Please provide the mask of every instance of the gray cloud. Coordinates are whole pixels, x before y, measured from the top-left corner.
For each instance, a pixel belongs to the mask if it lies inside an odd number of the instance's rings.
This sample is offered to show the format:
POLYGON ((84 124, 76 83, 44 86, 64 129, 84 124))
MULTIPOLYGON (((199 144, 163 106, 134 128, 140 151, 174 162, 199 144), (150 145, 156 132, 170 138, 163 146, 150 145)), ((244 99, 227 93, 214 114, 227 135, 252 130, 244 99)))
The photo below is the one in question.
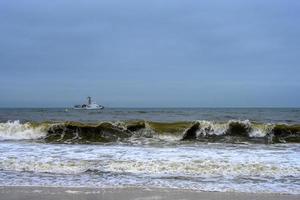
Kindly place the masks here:
POLYGON ((299 1, 294 0, 284 1, 276 0, 258 1, 177 1, 66 1, 13 1, 5 0, 0 2, 0 89, 1 95, 0 106, 64 106, 81 99, 88 95, 101 99, 112 106, 268 106, 300 106, 294 99, 299 99, 300 95, 296 91, 300 89, 299 66, 300 26, 299 1), (40 99, 33 98, 36 93, 40 94, 40 99))

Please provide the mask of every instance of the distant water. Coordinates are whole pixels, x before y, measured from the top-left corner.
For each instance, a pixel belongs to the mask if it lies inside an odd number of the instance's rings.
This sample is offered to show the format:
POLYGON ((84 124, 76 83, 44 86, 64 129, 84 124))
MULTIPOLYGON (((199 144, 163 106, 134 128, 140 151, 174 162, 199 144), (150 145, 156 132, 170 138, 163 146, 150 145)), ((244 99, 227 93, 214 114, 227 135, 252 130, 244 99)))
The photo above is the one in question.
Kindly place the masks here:
POLYGON ((0 122, 5 122, 9 120, 18 120, 22 122, 33 121, 73 121, 90 122, 107 121, 130 120, 134 120, 165 121, 163 122, 174 121, 186 121, 203 120, 223 122, 233 119, 240 120, 247 120, 265 123, 300 123, 300 108, 137 108, 108 108, 103 110, 97 111, 74 110, 69 108, 36 108, 32 109, 28 108, 20 109, 0 109, 0 122))
POLYGON ((246 142, 205 142, 197 140, 189 141, 182 141, 182 134, 189 123, 199 122, 200 130, 209 134, 227 135, 232 125, 244 128, 247 134, 246 138, 263 138, 277 124, 300 125, 300 109, 296 108, 167 108, 151 108, 129 109, 110 108, 99 111, 81 111, 62 108, 42 109, 0 109, 0 185, 70 186, 105 187, 147 187, 193 189, 200 191, 231 191, 260 193, 262 192, 300 194, 300 143, 265 144, 246 142), (113 126, 103 125, 106 136, 124 131, 127 135, 129 131, 122 129, 126 121, 134 120, 149 122, 143 128, 132 130, 133 134, 122 140, 117 139, 107 142, 77 144, 85 134, 91 134, 88 123, 99 124, 107 122, 113 126), (69 138, 65 132, 58 133, 63 135, 47 142, 42 138, 47 137, 49 126, 61 124, 67 121, 82 122, 74 129, 76 138, 69 138))

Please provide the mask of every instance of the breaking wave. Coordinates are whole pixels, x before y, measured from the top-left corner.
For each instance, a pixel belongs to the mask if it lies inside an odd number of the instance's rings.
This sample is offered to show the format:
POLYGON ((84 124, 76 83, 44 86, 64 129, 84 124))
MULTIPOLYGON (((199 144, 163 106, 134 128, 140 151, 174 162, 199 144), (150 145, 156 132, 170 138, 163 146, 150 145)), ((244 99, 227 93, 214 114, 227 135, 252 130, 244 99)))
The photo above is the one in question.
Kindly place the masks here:
POLYGON ((275 125, 273 124, 262 124, 252 123, 248 120, 241 121, 239 120, 230 120, 226 123, 219 123, 207 121, 203 120, 205 121, 197 121, 196 125, 197 123, 198 128, 196 132, 196 137, 210 136, 214 135, 218 136, 225 135, 232 135, 250 137, 264 137, 269 133, 271 132, 275 125))
POLYGON ((39 123, 21 123, 18 121, 9 121, 5 123, 0 123, 0 140, 37 140, 48 143, 77 143, 81 144, 96 143, 136 141, 147 138, 168 141, 176 141, 180 142, 185 141, 216 142, 238 143, 241 142, 266 143, 282 143, 291 142, 300 143, 300 125, 274 124, 267 124, 252 122, 249 120, 230 120, 226 122, 201 121, 170 122, 134 121, 102 122, 95 124, 72 122, 50 123, 49 122, 39 123))
POLYGON ((45 137, 47 135, 47 131, 45 129, 45 125, 42 125, 34 127, 33 125, 29 123, 25 123, 23 124, 18 121, 9 121, 5 123, 0 123, 0 141, 3 140, 22 140, 26 139, 29 140, 41 138, 45 137))

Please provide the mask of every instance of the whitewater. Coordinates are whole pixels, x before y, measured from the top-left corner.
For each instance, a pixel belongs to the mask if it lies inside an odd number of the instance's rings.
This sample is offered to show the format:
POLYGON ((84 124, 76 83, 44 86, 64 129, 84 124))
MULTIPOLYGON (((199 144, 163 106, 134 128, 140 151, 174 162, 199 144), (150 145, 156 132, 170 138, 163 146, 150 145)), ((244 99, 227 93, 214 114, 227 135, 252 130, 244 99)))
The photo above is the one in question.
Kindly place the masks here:
POLYGON ((300 194, 300 146, 298 141, 299 133, 299 109, 193 109, 114 109, 101 112, 90 112, 66 111, 66 109, 0 109, 0 186, 50 186, 106 188, 114 187, 171 188, 205 191, 232 192, 270 193, 300 194))

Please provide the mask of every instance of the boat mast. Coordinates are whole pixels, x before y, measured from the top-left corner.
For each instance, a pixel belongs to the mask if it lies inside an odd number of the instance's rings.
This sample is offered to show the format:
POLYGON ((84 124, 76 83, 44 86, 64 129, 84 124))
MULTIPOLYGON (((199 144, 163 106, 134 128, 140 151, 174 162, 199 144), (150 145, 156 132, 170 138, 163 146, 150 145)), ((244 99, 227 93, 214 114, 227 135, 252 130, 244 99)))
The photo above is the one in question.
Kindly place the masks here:
POLYGON ((87 97, 88 101, 88 105, 91 105, 91 97, 89 96, 87 97))

